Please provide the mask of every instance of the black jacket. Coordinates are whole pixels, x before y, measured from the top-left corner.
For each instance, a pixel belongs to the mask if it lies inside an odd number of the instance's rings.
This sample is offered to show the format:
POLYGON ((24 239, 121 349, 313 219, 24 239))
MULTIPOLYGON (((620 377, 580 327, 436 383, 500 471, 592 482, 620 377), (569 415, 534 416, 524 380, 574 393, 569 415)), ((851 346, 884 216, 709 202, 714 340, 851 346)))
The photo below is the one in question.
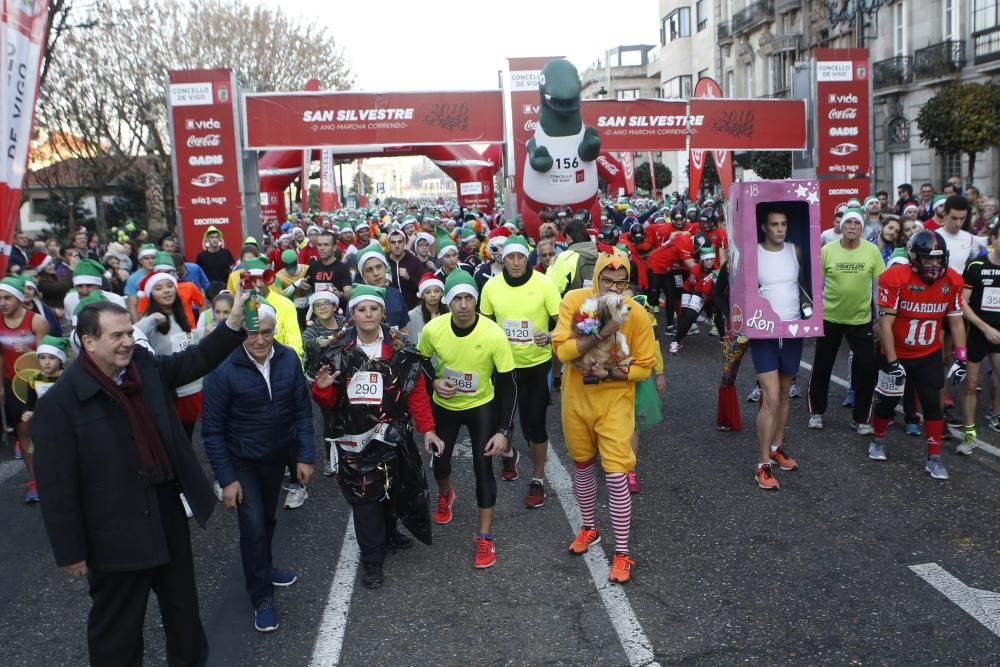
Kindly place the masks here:
MULTIPOLYGON (((35 449, 34 463, 44 522, 57 564, 61 567, 85 560, 91 569, 107 572, 147 569, 168 563, 169 557, 158 506, 156 488, 142 471, 127 413, 79 363, 73 363, 39 401, 31 424, 35 449)), ((222 324, 195 346, 176 354, 157 357, 137 345, 132 362, 138 366, 143 385, 143 398, 170 459, 175 477, 199 523, 204 527, 216 504, 215 498, 174 407, 174 389, 211 372, 246 336, 222 324)))

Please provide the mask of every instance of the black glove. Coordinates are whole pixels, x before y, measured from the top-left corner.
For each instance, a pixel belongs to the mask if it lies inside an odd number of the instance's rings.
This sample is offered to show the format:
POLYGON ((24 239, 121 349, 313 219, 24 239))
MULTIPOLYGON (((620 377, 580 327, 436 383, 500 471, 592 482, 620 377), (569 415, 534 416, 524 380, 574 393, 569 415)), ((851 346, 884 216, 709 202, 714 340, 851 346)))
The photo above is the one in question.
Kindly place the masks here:
POLYGON ((893 377, 899 384, 906 380, 906 372, 900 361, 898 359, 891 362, 885 361, 880 370, 893 377))
POLYGON ((952 365, 948 373, 948 377, 952 385, 957 385, 962 383, 965 381, 967 374, 967 362, 964 360, 956 360, 952 365))

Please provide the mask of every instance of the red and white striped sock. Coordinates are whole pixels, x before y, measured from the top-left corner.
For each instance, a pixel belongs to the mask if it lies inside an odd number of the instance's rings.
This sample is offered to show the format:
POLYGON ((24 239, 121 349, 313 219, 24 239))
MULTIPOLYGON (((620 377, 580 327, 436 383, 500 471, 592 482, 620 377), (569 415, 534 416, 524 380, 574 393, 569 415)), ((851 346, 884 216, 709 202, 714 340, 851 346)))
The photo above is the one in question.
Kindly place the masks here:
POLYGON ((628 543, 631 521, 632 499, 628 489, 627 473, 605 473, 609 496, 609 508, 615 539, 615 551, 621 553, 628 553, 628 543))
POLYGON ((596 462, 592 461, 587 463, 575 463, 574 480, 574 491, 581 511, 583 527, 593 528, 595 524, 595 508, 597 495, 596 462))

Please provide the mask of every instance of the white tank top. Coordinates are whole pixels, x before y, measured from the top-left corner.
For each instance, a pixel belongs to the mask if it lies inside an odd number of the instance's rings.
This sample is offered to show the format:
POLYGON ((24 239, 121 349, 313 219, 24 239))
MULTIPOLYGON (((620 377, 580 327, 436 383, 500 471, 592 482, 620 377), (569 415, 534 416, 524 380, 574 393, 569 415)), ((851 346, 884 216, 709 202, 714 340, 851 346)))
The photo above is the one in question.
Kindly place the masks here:
POLYGON ((759 294, 767 300, 775 312, 782 321, 800 320, 799 275, 799 264, 793 244, 786 242, 781 250, 776 252, 765 250, 762 244, 758 245, 757 257, 758 263, 759 294))

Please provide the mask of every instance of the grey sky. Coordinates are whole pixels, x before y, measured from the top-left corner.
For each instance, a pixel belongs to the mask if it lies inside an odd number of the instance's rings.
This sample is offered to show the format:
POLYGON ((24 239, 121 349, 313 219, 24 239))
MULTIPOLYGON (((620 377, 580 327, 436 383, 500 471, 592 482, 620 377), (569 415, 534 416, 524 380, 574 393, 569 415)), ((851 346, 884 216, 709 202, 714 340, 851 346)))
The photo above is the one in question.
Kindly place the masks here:
POLYGON ((329 27, 337 42, 343 46, 356 78, 356 89, 368 91, 485 89, 497 87, 497 71, 505 67, 507 57, 561 55, 568 57, 581 71, 609 48, 622 44, 657 43, 659 33, 657 0, 577 0, 573 1, 527 0, 488 1, 480 0, 267 0, 293 15, 312 16, 329 27))

